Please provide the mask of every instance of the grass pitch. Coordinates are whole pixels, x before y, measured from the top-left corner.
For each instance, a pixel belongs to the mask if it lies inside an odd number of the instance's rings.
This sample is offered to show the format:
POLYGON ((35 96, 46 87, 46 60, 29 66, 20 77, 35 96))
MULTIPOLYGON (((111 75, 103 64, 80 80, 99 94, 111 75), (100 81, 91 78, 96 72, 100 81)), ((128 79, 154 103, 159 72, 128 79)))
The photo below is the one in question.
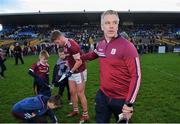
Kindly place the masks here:
MULTIPOLYGON (((147 54, 141 56, 142 81, 139 93, 134 107, 135 111, 131 122, 138 123, 144 122, 149 123, 159 123, 172 122, 180 123, 180 56, 176 54, 169 53, 167 54, 147 54)), ((7 70, 5 73, 6 79, 0 80, 0 122, 6 123, 13 122, 18 122, 11 114, 11 110, 13 105, 20 100, 29 96, 33 96, 33 92, 32 88, 33 84, 33 79, 28 74, 28 70, 32 64, 38 60, 38 56, 29 56, 24 58, 25 64, 14 66, 14 58, 8 58, 6 62, 7 70)), ((99 87, 99 69, 98 60, 93 60, 95 61, 88 62, 87 66, 88 70, 88 80, 86 84, 86 94, 88 102, 88 106, 90 118, 90 122, 95 122, 95 117, 94 100, 96 92, 99 87)), ((59 122, 66 123, 74 122, 78 122, 79 116, 71 118, 66 117, 67 113, 72 110, 72 106, 68 105, 67 96, 65 90, 63 98, 63 107, 54 111, 58 118, 59 122)), ((50 68, 50 81, 52 78, 52 73, 53 67, 57 59, 57 55, 52 55, 49 60, 50 68)), ((56 94, 57 90, 58 89, 54 89, 52 94, 56 94)), ((114 118, 110 121, 114 122, 114 118)))

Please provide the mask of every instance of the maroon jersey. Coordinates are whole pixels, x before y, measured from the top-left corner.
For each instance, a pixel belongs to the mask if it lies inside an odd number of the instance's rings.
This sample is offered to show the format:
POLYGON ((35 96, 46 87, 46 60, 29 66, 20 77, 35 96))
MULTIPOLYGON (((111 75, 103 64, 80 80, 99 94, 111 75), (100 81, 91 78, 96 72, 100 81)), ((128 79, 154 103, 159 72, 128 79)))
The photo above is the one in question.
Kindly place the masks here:
POLYGON ((39 61, 38 62, 33 64, 29 70, 33 72, 37 75, 39 76, 46 81, 48 81, 49 69, 49 65, 48 64, 44 64, 39 61))
POLYGON ((92 60, 99 57, 100 69, 100 89, 101 89, 103 93, 112 98, 123 99, 127 102, 132 103, 134 102, 138 92, 140 85, 141 79, 141 75, 140 64, 138 54, 136 49, 132 43, 121 37, 116 37, 118 38, 112 39, 109 43, 104 39, 102 39, 99 43, 96 49, 92 52, 86 54, 81 57, 82 59, 87 60, 92 60))
MULTIPOLYGON (((79 56, 79 59, 81 54, 82 56, 82 51, 81 51, 79 46, 74 40, 70 39, 67 40, 69 41, 67 41, 65 46, 64 47, 64 52, 67 58, 68 63, 70 70, 72 69, 75 63, 75 58, 78 58, 79 56)), ((82 72, 86 69, 85 62, 83 61, 81 66, 76 70, 75 71, 74 73, 78 73, 82 72)))

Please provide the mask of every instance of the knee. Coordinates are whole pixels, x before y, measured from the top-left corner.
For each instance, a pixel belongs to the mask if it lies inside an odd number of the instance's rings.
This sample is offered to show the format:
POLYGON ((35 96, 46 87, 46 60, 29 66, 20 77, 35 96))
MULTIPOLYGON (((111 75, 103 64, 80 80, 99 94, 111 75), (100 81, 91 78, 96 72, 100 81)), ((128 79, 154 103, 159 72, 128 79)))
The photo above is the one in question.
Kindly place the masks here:
POLYGON ((78 91, 77 93, 79 97, 84 97, 85 95, 83 91, 78 91))

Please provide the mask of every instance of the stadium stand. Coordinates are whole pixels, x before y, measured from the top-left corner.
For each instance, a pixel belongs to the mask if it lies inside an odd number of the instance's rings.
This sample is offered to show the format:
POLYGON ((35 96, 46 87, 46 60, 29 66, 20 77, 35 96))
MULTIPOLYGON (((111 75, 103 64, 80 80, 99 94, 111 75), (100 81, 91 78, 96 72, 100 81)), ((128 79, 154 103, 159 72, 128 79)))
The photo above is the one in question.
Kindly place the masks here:
MULTIPOLYGON (((98 23, 100 19, 100 12, 88 12, 84 13, 80 12, 73 12, 71 13, 44 13, 36 14, 38 13, 20 14, 12 14, 0 15, 0 21, 3 25, 3 29, 0 33, 0 47, 9 50, 12 45, 16 42, 19 42, 22 47, 26 52, 24 52, 25 55, 34 54, 34 51, 39 51, 43 49, 48 49, 49 52, 52 53, 56 52, 56 48, 50 49, 56 45, 49 43, 49 37, 52 30, 56 29, 60 29, 65 35, 74 39, 78 42, 81 48, 85 52, 87 52, 94 49, 96 45, 98 40, 103 36, 102 32, 98 23)), ((119 34, 122 32, 126 32, 129 37, 131 42, 133 42, 136 47, 141 54, 145 53, 149 53, 158 52, 158 47, 163 45, 167 47, 166 52, 173 52, 174 46, 178 46, 180 43, 180 35, 179 30, 180 28, 179 23, 177 20, 179 13, 145 12, 119 12, 120 20, 120 27, 119 34)))

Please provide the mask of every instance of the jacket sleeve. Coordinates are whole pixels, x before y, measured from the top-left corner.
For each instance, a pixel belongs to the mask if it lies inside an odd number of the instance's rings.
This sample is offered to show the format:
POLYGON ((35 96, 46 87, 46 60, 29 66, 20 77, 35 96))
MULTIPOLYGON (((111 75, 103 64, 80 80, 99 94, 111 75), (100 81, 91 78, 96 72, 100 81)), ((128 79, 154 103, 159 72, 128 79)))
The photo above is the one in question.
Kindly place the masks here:
POLYGON ((28 74, 35 78, 39 77, 37 76, 39 75, 35 74, 35 69, 37 68, 37 64, 36 63, 32 65, 28 72, 28 74))
POLYGON ((68 66, 64 64, 63 69, 62 67, 62 72, 65 73, 67 72, 68 68, 68 66))
POLYGON ((99 57, 98 56, 94 51, 90 51, 92 52, 89 52, 85 54, 84 53, 81 57, 81 59, 85 61, 90 60, 90 61, 95 59, 99 57))
POLYGON ((125 60, 127 61, 125 61, 128 68, 129 74, 130 72, 131 79, 129 89, 128 94, 125 101, 127 102, 125 103, 131 103, 132 105, 135 101, 137 94, 138 93, 141 81, 141 72, 139 58, 137 57, 135 58, 130 58, 125 60))
POLYGON ((35 73, 35 68, 36 70, 37 66, 36 64, 33 64, 31 68, 29 69, 28 74, 32 76, 33 77, 34 77, 35 82, 38 84, 44 86, 42 85, 46 85, 46 82, 40 77, 35 73))
POLYGON ((126 97, 125 102, 128 103, 132 104, 134 103, 140 87, 141 79, 141 71, 139 58, 136 48, 135 49, 134 45, 130 44, 127 47, 126 45, 125 55, 126 53, 125 57, 126 56, 124 60, 128 70, 130 77, 130 81, 128 93, 126 97))
POLYGON ((28 74, 35 78, 39 77, 38 76, 38 75, 35 74, 33 70, 29 69, 28 74))
POLYGON ((55 65, 53 71, 52 84, 55 84, 56 80, 56 78, 58 71, 58 67, 59 66, 55 65))

